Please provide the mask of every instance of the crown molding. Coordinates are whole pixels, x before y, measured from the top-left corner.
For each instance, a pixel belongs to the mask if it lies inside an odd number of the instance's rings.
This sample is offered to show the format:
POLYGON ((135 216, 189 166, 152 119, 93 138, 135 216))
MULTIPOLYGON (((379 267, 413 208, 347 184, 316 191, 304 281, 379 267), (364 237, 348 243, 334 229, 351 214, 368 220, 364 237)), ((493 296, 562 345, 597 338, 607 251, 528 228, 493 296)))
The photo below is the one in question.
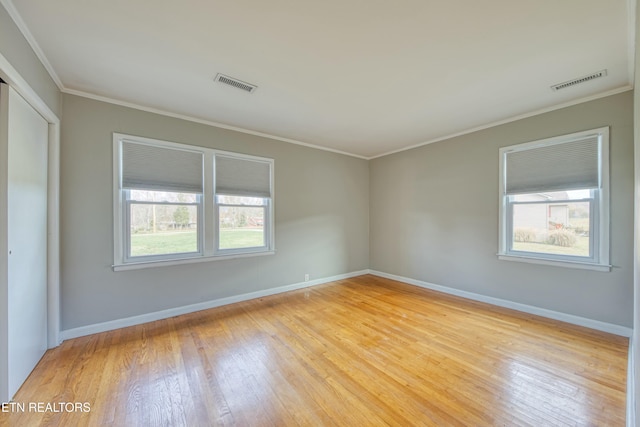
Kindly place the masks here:
POLYGON ((242 133, 284 142, 296 145, 304 146, 309 148, 336 153, 365 160, 370 160, 367 157, 348 152, 321 146, 292 139, 270 134, 234 126, 181 114, 143 105, 82 91, 65 88, 61 90, 63 93, 77 96, 112 104, 147 112, 192 122, 234 131, 242 133))
POLYGON ((27 26, 11 0, 0 0, 0 2, 25 38, 40 61, 54 82, 61 91, 64 89, 64 85, 46 56, 27 26))
POLYGON ((367 158, 368 160, 372 160, 378 158, 422 147, 423 146, 442 141, 476 132, 512 122, 546 113, 598 99, 633 90, 633 86, 629 84, 618 88, 593 95, 562 103, 529 112, 472 128, 455 133, 439 137, 420 143, 406 147, 391 151, 367 158))
POLYGON ((194 117, 125 101, 65 87, 58 75, 30 31, 13 4, 12 0, 0 0, 0 4, 5 8, 61 92, 95 100, 201 124, 289 143, 366 160, 370 160, 410 150, 434 143, 523 119, 605 97, 633 90, 635 63, 636 0, 627 0, 628 16, 628 64, 629 84, 615 89, 533 111, 439 137, 398 149, 371 156, 366 156, 309 143, 297 140, 194 117))

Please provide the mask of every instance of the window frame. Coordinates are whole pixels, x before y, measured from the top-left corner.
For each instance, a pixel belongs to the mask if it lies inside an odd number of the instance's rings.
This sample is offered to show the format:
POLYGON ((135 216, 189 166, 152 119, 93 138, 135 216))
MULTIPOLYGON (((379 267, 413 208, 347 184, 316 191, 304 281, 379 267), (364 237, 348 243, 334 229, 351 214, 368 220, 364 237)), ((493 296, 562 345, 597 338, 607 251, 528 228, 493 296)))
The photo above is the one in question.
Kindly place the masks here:
MULTIPOLYGON (((213 176, 213 194, 214 224, 213 222, 215 236, 213 252, 217 256, 233 256, 239 254, 249 254, 273 251, 275 246, 274 239, 274 167, 274 159, 264 158, 244 154, 232 153, 217 150, 213 154, 213 161, 214 165, 213 176), (215 162, 217 156, 229 158, 236 160, 245 160, 269 164, 269 184, 271 197, 258 197, 265 200, 265 213, 263 223, 264 237, 265 245, 261 247, 245 248, 220 249, 219 210, 220 212, 220 206, 227 205, 219 203, 218 196, 248 197, 257 197, 249 195, 217 193, 216 185, 215 162)), ((252 205, 242 205, 245 207, 252 207, 252 205)))
MULTIPOLYGON (((245 253, 260 252, 266 250, 270 245, 270 237, 269 228, 267 225, 270 221, 270 200, 267 198, 263 198, 264 204, 260 205, 244 204, 238 204, 220 203, 218 200, 217 194, 214 195, 215 215, 215 224, 214 224, 216 233, 215 246, 215 253, 218 255, 231 255, 239 253, 245 253), (220 229, 220 207, 258 208, 264 209, 263 220, 264 245, 255 247, 234 248, 220 249, 220 238, 221 234, 220 229)), ((237 198, 241 196, 233 196, 237 198)))
MULTIPOLYGON (((599 214, 597 207, 598 203, 597 191, 589 190, 591 195, 587 198, 577 199, 555 199, 551 201, 527 202, 521 202, 513 200, 514 195, 507 195, 507 207, 508 211, 506 217, 506 236, 512 236, 514 229, 513 223, 514 207, 520 205, 558 205, 584 202, 589 203, 589 246, 590 252, 588 256, 582 256, 555 254, 540 252, 536 252, 517 250, 513 249, 514 239, 507 239, 507 252, 511 254, 518 254, 521 256, 538 257, 542 256, 570 262, 574 262, 578 261, 582 262, 597 263, 597 251, 596 251, 599 233, 597 232, 599 225, 597 218, 599 214), (595 230, 595 232, 590 231, 595 230)), ((526 193, 530 195, 536 193, 526 193)))
POLYGON ((131 189, 122 189, 124 222, 123 227, 124 250, 123 251, 125 264, 149 261, 158 261, 175 259, 177 255, 181 258, 189 258, 203 256, 203 214, 203 194, 196 194, 196 202, 190 203, 186 202, 146 201, 141 201, 130 198, 131 189), (142 205, 192 206, 196 206, 198 219, 196 232, 197 238, 197 250, 194 252, 183 252, 153 255, 131 256, 131 232, 124 232, 131 229, 131 206, 135 204, 142 205))
MULTIPOLYGON (((600 271, 610 271, 609 254, 609 126, 595 129, 518 144, 499 148, 499 247, 498 256, 499 260, 514 261, 600 271), (515 152, 545 147, 582 140, 594 136, 598 137, 598 162, 599 184, 597 188, 591 189, 589 198, 577 200, 568 199, 564 202, 589 201, 590 211, 590 253, 588 257, 513 250, 513 213, 514 206, 527 203, 536 204, 549 204, 545 201, 537 202, 514 202, 515 196, 506 193, 506 170, 507 154, 515 152)), ((564 200, 553 200, 552 203, 562 203, 564 200)), ((554 189, 547 192, 569 190, 554 189)))
POLYGON ((113 132, 113 224, 114 262, 112 266, 114 271, 127 270, 160 266, 173 265, 275 254, 274 191, 274 160, 267 158, 190 145, 113 132), (128 199, 131 190, 122 188, 122 147, 124 142, 128 142, 160 147, 198 152, 203 154, 203 193, 196 196, 197 203, 150 202, 151 204, 196 205, 198 212, 198 252, 138 256, 134 257, 129 256, 131 243, 130 222, 130 208, 132 200, 128 199), (221 155, 235 159, 256 161, 268 164, 270 197, 266 197, 264 227, 265 245, 261 247, 245 248, 235 248, 231 250, 219 250, 218 209, 216 205, 215 180, 215 155, 221 155))

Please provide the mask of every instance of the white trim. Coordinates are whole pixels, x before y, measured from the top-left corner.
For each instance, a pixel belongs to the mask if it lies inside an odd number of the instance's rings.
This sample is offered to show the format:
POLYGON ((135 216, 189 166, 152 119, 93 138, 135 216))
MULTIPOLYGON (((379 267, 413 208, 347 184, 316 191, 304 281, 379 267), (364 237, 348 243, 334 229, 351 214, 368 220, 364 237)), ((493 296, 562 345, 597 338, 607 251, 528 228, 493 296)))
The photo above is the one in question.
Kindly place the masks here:
POLYGON ((610 199, 609 153, 610 139, 610 131, 608 126, 582 131, 501 147, 499 151, 499 186, 498 191, 499 199, 499 251, 497 255, 500 260, 524 262, 607 272, 611 270, 610 259, 610 225, 609 221, 610 199), (506 189, 507 183, 506 172, 507 154, 563 144, 586 139, 594 136, 598 136, 598 165, 599 185, 597 189, 596 196, 590 203, 592 210, 591 218, 590 246, 594 249, 590 257, 573 257, 553 254, 520 252, 511 249, 512 239, 510 234, 512 226, 512 207, 515 203, 511 201, 506 189))
POLYGON ((340 154, 365 160, 371 160, 393 154, 417 148, 434 143, 520 120, 602 98, 633 90, 633 85, 626 85, 619 88, 571 101, 544 108, 472 128, 439 137, 417 144, 371 156, 365 156, 295 140, 242 128, 223 124, 209 120, 202 119, 137 104, 77 90, 65 88, 60 90, 64 93, 99 101, 147 112, 192 122, 262 137, 329 152, 340 154))
MULTIPOLYGON (((639 383, 637 379, 640 374, 640 366, 636 366, 637 356, 636 339, 640 338, 639 330, 640 326, 640 221, 639 215, 640 211, 640 124, 637 111, 634 115, 634 239, 633 250, 634 255, 633 286, 633 304, 634 332, 629 341, 629 346, 627 376, 626 427, 636 427, 640 424, 639 415, 640 405, 637 401, 638 391, 635 386, 639 383)), ((634 83, 639 80, 634 74, 640 72, 636 67, 637 43, 640 38, 640 32, 637 28, 638 22, 637 0, 628 0, 630 17, 630 36, 629 40, 630 72, 631 78, 634 83)), ((634 96, 634 106, 639 106, 637 91, 634 96)))
POLYGON ((59 180, 60 170, 60 120, 57 116, 0 52, 0 76, 7 84, 15 89, 49 124, 48 191, 48 245, 47 249, 48 255, 47 280, 48 304, 48 347, 53 348, 61 343, 60 336, 60 235, 59 204, 60 184, 59 180))
POLYGON ((131 262, 123 264, 112 265, 113 271, 123 271, 168 266, 206 262, 227 260, 260 256, 275 255, 276 251, 264 250, 263 251, 247 252, 225 255, 199 256, 180 258, 182 259, 171 259, 135 262, 131 262))
POLYGON ((636 402, 635 398, 636 394, 635 385, 635 373, 636 369, 635 364, 635 347, 633 337, 631 337, 629 341, 628 363, 627 376, 627 400, 626 404, 627 408, 626 427, 637 427, 636 422, 636 402))
MULTIPOLYGON (((531 149, 555 145, 560 145, 571 142, 580 141, 596 135, 600 135, 608 140, 609 138, 609 126, 604 126, 602 127, 574 132, 536 140, 528 141, 514 144, 509 146, 500 147, 500 154, 508 153, 531 150, 531 149)), ((603 159, 601 161, 608 160, 608 155, 607 159, 603 159)))
POLYGON ((120 100, 73 89, 64 88, 60 90, 64 93, 86 98, 151 113, 205 125, 270 139, 307 147, 323 151, 331 152, 361 159, 368 160, 368 157, 330 148, 304 142, 296 140, 234 126, 224 124, 205 119, 197 118, 152 107, 143 106, 135 103, 120 100))
POLYGON ((421 143, 371 156, 360 155, 340 150, 256 131, 189 116, 125 101, 65 87, 46 56, 17 11, 11 0, 0 0, 0 2, 5 8, 61 92, 99 101, 184 120, 280 141, 366 160, 370 160, 381 157, 421 147, 426 145, 460 136, 545 113, 605 97, 628 91, 634 89, 635 55, 635 0, 628 0, 628 13, 634 15, 628 19, 629 44, 628 49, 628 71, 630 83, 622 87, 533 111, 439 137, 421 143))
POLYGON ((48 348, 57 347, 61 342, 60 333, 61 326, 60 319, 60 122, 49 123, 49 147, 48 170, 48 246, 47 250, 48 260, 48 348))
POLYGON ((362 270, 309 281, 292 284, 228 297, 149 313, 75 328, 61 331, 64 340, 141 324, 154 321, 226 305, 249 300, 296 290, 331 282, 368 274, 369 270, 362 270))
POLYGON ((51 64, 20 15, 11 0, 0 0, 0 4, 2 4, 36 55, 52 79, 61 91, 64 87, 62 82, 51 64))
POLYGON ((559 260, 543 258, 539 258, 534 256, 520 256, 509 254, 504 254, 498 253, 498 260, 521 262, 536 264, 547 265, 571 268, 589 270, 604 272, 610 272, 612 267, 611 265, 605 264, 598 264, 583 262, 576 262, 564 260, 559 260))
POLYGON ((36 109, 43 117, 46 120, 50 123, 59 125, 60 121, 56 115, 49 107, 39 96, 37 93, 0 52, 0 77, 8 84, 12 87, 36 109))
POLYGON ((113 234, 114 268, 116 263, 122 263, 125 258, 126 249, 125 248, 125 241, 123 233, 124 222, 121 178, 122 176, 121 141, 118 137, 119 134, 115 133, 113 135, 112 162, 112 172, 113 220, 113 234))
POLYGON ((475 132, 539 115, 561 109, 618 94, 633 90, 633 85, 629 84, 619 88, 607 91, 597 94, 558 104, 501 120, 489 123, 462 131, 436 138, 417 144, 369 157, 366 159, 370 160, 410 150, 434 143, 469 134, 475 132))
POLYGON ((113 270, 117 271, 229 259, 261 255, 275 254, 274 205, 275 182, 274 177, 274 159, 211 148, 113 132, 113 207, 114 257, 113 270), (197 204, 199 213, 198 228, 198 253, 156 255, 132 258, 128 257, 130 236, 124 234, 128 224, 126 195, 121 183, 122 169, 122 145, 125 142, 175 149, 199 153, 203 155, 203 185, 202 194, 197 204), (257 248, 241 248, 230 250, 219 250, 217 241, 219 237, 215 185, 215 158, 219 155, 235 159, 244 159, 267 164, 269 168, 269 176, 270 194, 269 201, 265 206, 265 246, 257 248), (212 216, 206 217, 207 212, 212 216), (211 223, 215 224, 212 228, 211 223))
POLYGON ((590 319, 496 298, 460 290, 374 270, 367 269, 278 287, 218 299, 164 310, 149 313, 65 330, 61 331, 61 337, 66 340, 88 335, 141 324, 180 315, 263 297, 305 288, 359 276, 369 274, 468 299, 565 322, 625 337, 630 337, 632 332, 631 328, 590 319))
POLYGON ((568 314, 497 298, 474 293, 453 288, 434 284, 418 280, 373 270, 370 270, 370 274, 389 279, 436 291, 498 306, 535 315, 565 322, 621 336, 626 337, 630 337, 632 333, 631 328, 568 314))
POLYGON ((599 234, 593 237, 598 240, 594 242, 598 250, 598 263, 602 265, 607 265, 611 263, 610 252, 610 233, 611 225, 610 221, 611 199, 611 191, 610 184, 611 180, 610 173, 610 151, 611 143, 609 126, 597 129, 601 133, 600 144, 600 158, 599 162, 600 172, 600 191, 598 191, 599 199, 595 208, 598 210, 596 219, 599 223, 598 228, 599 234))
POLYGON ((201 124, 280 141, 357 158, 365 160, 370 160, 401 152, 410 150, 434 143, 520 120, 602 98, 633 90, 633 86, 629 84, 619 88, 611 90, 533 111, 457 132, 432 139, 421 143, 371 156, 360 155, 336 149, 329 148, 296 140, 251 130, 176 113, 137 104, 77 90, 65 88, 60 90, 64 93, 139 110, 201 124))

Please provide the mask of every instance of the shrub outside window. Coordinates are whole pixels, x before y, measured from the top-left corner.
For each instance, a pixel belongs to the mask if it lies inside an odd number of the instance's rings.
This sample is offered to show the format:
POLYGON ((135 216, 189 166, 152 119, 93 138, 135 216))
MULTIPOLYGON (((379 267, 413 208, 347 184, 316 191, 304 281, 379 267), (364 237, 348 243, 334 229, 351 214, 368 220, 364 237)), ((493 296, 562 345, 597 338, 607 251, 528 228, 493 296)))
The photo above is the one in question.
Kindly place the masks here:
POLYGON ((593 130, 506 147, 500 149, 500 221, 499 254, 500 259, 549 264, 609 271, 608 152, 608 127, 593 130))

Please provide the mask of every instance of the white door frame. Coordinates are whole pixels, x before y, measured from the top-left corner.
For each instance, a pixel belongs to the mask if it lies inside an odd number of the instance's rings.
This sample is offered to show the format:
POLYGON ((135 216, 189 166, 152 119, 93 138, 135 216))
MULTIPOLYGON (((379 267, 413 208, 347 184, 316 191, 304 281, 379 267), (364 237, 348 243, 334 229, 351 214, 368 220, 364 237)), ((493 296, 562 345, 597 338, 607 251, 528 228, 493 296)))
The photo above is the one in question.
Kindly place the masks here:
POLYGON ((49 150, 48 159, 48 206, 47 218, 48 236, 47 259, 47 345, 49 349, 61 344, 60 335, 60 268, 59 207, 60 135, 60 120, 55 114, 0 52, 0 77, 17 92, 49 123, 48 127, 49 137, 48 146, 49 150))

